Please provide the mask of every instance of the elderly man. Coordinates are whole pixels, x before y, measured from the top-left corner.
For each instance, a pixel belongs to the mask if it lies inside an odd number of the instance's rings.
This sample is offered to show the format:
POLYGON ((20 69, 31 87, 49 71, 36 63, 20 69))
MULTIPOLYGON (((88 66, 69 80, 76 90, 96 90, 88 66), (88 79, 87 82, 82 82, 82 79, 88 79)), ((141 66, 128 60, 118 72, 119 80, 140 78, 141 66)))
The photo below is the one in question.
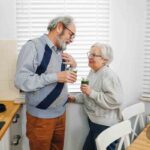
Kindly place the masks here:
POLYGON ((51 20, 47 28, 49 32, 38 38, 30 40, 23 46, 20 52, 17 63, 16 75, 15 82, 17 88, 25 92, 27 109, 27 136, 29 139, 30 150, 55 150, 62 150, 64 141, 65 121, 65 105, 67 100, 68 94, 67 87, 66 83, 74 83, 77 77, 75 73, 70 71, 65 71, 66 64, 72 67, 76 67, 76 62, 72 56, 67 53, 62 53, 66 48, 66 46, 72 42, 75 35, 76 29, 73 20, 70 16, 65 16, 61 17, 57 17, 51 20))

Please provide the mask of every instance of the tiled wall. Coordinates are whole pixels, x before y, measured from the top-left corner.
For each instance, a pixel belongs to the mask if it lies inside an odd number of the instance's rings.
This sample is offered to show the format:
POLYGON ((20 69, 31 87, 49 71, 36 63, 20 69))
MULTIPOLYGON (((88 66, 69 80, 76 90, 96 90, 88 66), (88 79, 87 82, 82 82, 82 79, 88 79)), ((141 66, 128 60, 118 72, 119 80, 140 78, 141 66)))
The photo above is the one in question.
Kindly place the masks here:
POLYGON ((16 66, 17 54, 16 41, 14 40, 0 40, 0 100, 13 100, 19 96, 19 91, 15 88, 14 83, 14 78, 16 66))

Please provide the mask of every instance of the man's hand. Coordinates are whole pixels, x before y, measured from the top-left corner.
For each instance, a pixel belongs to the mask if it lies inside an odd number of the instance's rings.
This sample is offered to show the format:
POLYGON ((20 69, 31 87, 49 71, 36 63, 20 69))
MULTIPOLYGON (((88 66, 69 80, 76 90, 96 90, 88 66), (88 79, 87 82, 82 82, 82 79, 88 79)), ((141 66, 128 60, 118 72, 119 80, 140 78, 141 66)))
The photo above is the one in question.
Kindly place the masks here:
POLYGON ((63 72, 58 72, 57 74, 58 82, 65 83, 72 83, 76 82, 77 78, 77 74, 71 71, 61 71, 63 72))
POLYGON ((74 68, 78 65, 77 64, 75 60, 72 56, 67 53, 62 53, 62 58, 65 62, 66 64, 72 66, 70 67, 74 68))

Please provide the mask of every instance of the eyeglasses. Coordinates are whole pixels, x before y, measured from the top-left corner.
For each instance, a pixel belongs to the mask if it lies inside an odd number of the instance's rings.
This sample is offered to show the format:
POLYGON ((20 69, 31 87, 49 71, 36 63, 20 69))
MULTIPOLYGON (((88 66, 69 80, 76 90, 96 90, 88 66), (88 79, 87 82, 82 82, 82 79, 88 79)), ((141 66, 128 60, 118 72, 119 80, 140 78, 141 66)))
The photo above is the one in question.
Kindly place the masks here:
POLYGON ((88 52, 87 55, 89 57, 103 57, 101 55, 93 54, 95 53, 88 52))
POLYGON ((72 39, 76 38, 75 37, 75 33, 72 31, 67 27, 63 24, 64 28, 68 30, 68 32, 69 30, 71 34, 70 37, 72 39))

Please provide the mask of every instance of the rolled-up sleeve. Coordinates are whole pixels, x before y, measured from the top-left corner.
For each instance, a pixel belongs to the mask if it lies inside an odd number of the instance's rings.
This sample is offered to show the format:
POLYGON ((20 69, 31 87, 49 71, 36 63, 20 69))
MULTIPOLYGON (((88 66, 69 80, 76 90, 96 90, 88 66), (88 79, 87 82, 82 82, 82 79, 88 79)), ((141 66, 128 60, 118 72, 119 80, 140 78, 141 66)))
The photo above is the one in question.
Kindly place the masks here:
POLYGON ((17 88, 22 90, 26 92, 29 92, 36 91, 41 88, 52 83, 58 82, 57 81, 57 77, 56 73, 46 73, 48 74, 43 73, 40 75, 39 75, 35 73, 37 68, 36 69, 34 63, 37 56, 37 52, 34 43, 31 41, 29 41, 23 46, 18 57, 17 65, 16 69, 15 84, 17 88))

